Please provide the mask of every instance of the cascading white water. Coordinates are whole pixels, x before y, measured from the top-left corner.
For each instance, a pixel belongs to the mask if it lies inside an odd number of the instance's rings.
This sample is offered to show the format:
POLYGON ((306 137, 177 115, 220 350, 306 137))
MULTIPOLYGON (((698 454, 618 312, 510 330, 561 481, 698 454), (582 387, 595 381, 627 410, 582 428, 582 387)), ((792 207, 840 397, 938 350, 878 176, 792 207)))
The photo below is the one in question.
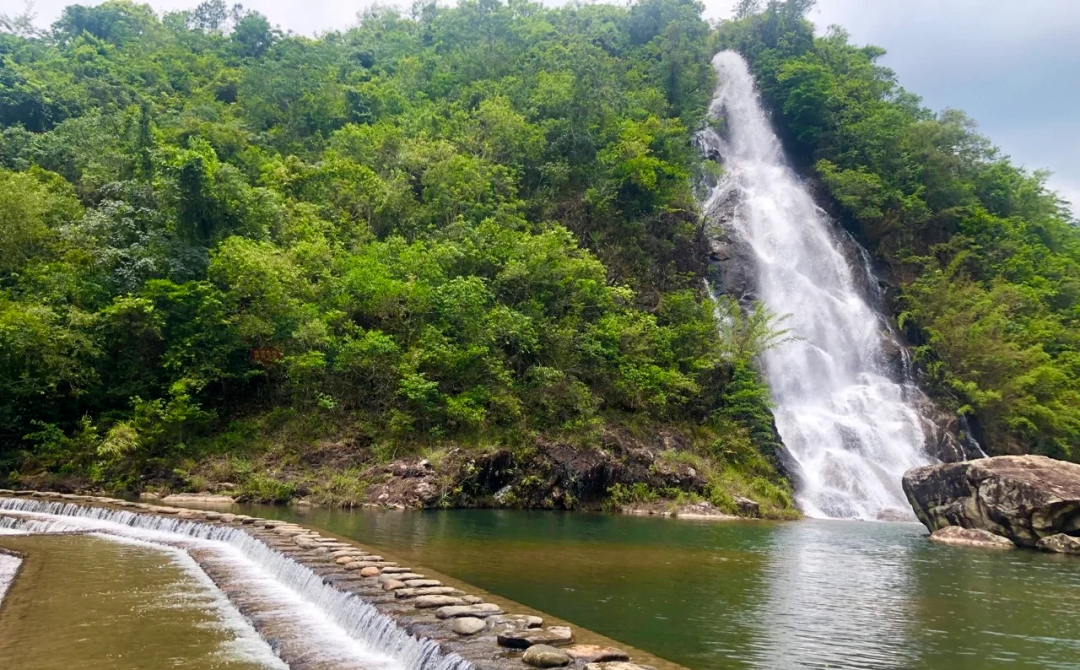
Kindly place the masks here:
POLYGON ((233 569, 243 572, 246 586, 255 596, 276 609, 276 618, 288 626, 301 627, 310 644, 312 655, 343 668, 363 668, 367 670, 469 670, 470 664, 454 654, 444 654, 433 641, 410 636, 389 618, 355 595, 340 591, 327 584, 309 568, 270 548, 241 530, 186 521, 173 517, 155 516, 111 509, 15 498, 0 499, 0 511, 9 513, 0 517, 0 533, 9 530, 32 533, 50 533, 74 531, 97 532, 162 544, 175 544, 178 540, 195 543, 194 549, 205 549, 214 552, 213 560, 230 564, 233 569))
POLYGON ((712 61, 721 81, 711 104, 710 116, 722 120, 723 131, 707 128, 697 138, 704 148, 720 155, 726 172, 706 200, 706 211, 753 252, 758 299, 775 315, 790 315, 784 323, 798 338, 766 352, 763 363, 776 406, 775 419, 784 444, 798 466, 797 500, 807 516, 873 519, 909 509, 900 484, 905 470, 929 462, 920 416, 906 399, 918 389, 893 379, 882 347, 886 325, 858 289, 836 226, 814 202, 807 188, 787 165, 780 144, 761 105, 746 61, 736 52, 720 52, 712 61))

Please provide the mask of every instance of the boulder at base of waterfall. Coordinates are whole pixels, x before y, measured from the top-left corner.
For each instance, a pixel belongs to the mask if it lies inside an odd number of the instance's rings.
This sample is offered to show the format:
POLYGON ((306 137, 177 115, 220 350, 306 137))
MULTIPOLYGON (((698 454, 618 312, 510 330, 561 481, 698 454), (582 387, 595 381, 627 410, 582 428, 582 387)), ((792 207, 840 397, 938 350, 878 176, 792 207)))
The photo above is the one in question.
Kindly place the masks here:
POLYGON ((1080 555, 1080 537, 1074 537, 1061 533, 1041 538, 1035 546, 1039 549, 1049 552, 1080 555))
POLYGON ((1012 540, 1017 546, 1034 547, 1041 538, 1060 533, 1072 535, 1080 531, 1080 464, 1061 461, 1042 456, 1025 455, 1021 456, 1002 456, 971 461, 924 466, 910 470, 903 476, 903 488, 919 520, 932 532, 948 526, 983 529, 1012 540))
POLYGON ((552 626, 545 629, 512 630, 500 632, 496 635, 498 644, 505 647, 522 649, 537 645, 567 645, 573 642, 572 632, 568 627, 558 626, 552 626))
POLYGON ((949 526, 935 531, 930 536, 930 540, 943 544, 971 547, 997 549, 1015 549, 1016 545, 1008 539, 985 530, 981 529, 964 528, 957 526, 949 526))
POLYGON ((545 668, 563 667, 572 662, 571 656, 565 652, 548 645, 541 644, 529 647, 525 652, 522 659, 525 663, 534 667, 545 668))

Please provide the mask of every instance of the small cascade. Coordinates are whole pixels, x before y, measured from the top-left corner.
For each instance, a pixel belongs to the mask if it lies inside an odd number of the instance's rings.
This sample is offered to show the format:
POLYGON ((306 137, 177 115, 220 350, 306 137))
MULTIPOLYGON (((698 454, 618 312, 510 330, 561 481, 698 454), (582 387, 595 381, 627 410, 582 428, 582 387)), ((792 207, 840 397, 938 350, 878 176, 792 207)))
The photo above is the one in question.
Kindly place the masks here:
POLYGON ((233 571, 249 597, 258 599, 263 610, 269 610, 278 625, 289 628, 310 645, 310 654, 333 662, 341 667, 369 670, 469 670, 470 664, 454 654, 443 654, 434 642, 409 635, 391 620, 353 594, 340 591, 327 584, 309 568, 274 550, 239 529, 106 508, 16 498, 0 499, 0 532, 11 531, 36 534, 70 532, 104 533, 153 543, 184 547, 190 551, 212 552, 211 560, 225 564, 233 571))
POLYGON ((0 551, 0 602, 1 604, 23 561, 18 556, 0 551))
POLYGON ((798 339, 765 352, 763 364, 776 405, 776 426, 794 462, 799 505, 809 517, 877 519, 911 515, 900 485, 905 470, 928 463, 924 419, 916 409, 923 396, 910 377, 910 365, 887 320, 874 308, 880 297, 867 254, 816 206, 808 189, 786 164, 781 146, 760 103, 747 63, 735 52, 721 52, 712 60, 721 80, 709 112, 723 129, 705 128, 697 140, 706 156, 721 160, 726 171, 704 201, 716 238, 734 238, 742 250, 743 265, 752 265, 753 294, 775 315, 789 315, 784 324, 798 339))

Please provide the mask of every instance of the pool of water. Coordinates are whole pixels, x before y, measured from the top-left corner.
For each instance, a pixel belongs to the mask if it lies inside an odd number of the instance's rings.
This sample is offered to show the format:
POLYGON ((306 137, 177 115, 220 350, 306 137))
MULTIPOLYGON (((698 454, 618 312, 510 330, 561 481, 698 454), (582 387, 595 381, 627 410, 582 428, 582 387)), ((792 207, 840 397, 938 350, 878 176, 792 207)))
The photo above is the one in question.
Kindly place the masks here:
POLYGON ((920 525, 858 522, 699 522, 599 514, 482 510, 406 512, 242 506, 243 512, 303 522, 383 550, 419 568, 428 567, 695 670, 805 668, 922 670, 1080 669, 1080 559, 1029 552, 1002 552, 944 547, 930 543, 920 525))
POLYGON ((26 557, 0 608, 0 669, 32 670, 287 670, 270 649, 183 552, 151 546, 143 543, 83 535, 49 536, 25 536, 5 534, 0 535, 0 547, 20 552, 26 557))

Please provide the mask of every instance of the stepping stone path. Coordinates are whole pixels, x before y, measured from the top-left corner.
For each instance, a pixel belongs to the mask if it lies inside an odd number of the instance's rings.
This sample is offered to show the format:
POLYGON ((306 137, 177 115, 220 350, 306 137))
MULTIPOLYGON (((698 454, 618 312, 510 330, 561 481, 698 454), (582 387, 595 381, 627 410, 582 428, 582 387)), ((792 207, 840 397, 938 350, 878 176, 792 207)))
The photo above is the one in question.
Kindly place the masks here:
MULTIPOLYGON (((411 632, 444 644, 451 644, 471 661, 482 662, 477 667, 489 667, 482 661, 498 659, 498 670, 522 670, 527 666, 535 668, 557 668, 572 665, 574 670, 653 670, 630 662, 629 655, 621 650, 597 645, 573 644, 573 634, 567 626, 544 627, 541 616, 505 613, 497 604, 485 603, 481 597, 465 593, 336 538, 326 536, 298 524, 231 513, 125 501, 107 497, 0 489, 0 497, 18 496, 126 509, 139 515, 176 517, 191 523, 210 523, 217 527, 232 526, 312 571, 326 584, 345 593, 353 593, 405 629, 431 632, 411 632), (458 637, 447 641, 447 632, 451 632, 458 637)), ((242 596, 242 589, 223 584, 222 589, 230 599, 242 596)), ((200 561, 197 551, 191 553, 196 562, 200 561)), ((243 599, 234 602, 243 610, 243 599)), ((272 637, 273 630, 259 632, 272 637)))

